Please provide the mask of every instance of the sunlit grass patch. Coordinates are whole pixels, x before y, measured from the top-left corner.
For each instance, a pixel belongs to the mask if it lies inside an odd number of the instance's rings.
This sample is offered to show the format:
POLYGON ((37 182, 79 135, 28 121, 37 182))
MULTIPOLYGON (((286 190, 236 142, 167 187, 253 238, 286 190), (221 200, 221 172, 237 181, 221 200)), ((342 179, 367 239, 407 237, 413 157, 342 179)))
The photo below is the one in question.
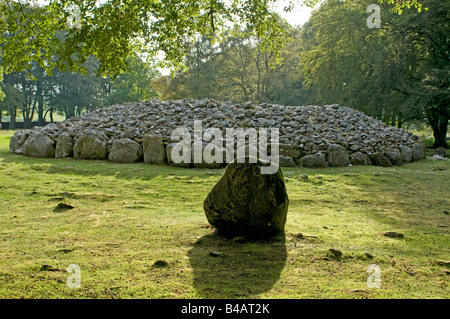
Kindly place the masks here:
POLYGON ((290 202, 285 236, 262 242, 221 238, 209 227, 203 211, 203 201, 224 170, 199 170, 139 164, 116 164, 103 161, 78 161, 71 159, 35 159, 7 153, 10 133, 0 132, 0 297, 5 298, 336 298, 444 298, 450 297, 448 285, 449 237, 448 232, 450 207, 448 181, 450 177, 450 163, 426 160, 394 168, 366 167, 331 168, 318 170, 298 168, 283 168, 290 202), (81 270, 81 287, 72 289, 67 286, 67 266, 77 264, 81 270), (377 264, 381 271, 381 288, 368 288, 367 266, 377 264), (390 231, 401 233, 403 238, 390 238, 381 234, 390 231), (338 261, 329 254, 330 248, 342 253, 338 261), (73 208, 54 210, 62 203, 73 208))

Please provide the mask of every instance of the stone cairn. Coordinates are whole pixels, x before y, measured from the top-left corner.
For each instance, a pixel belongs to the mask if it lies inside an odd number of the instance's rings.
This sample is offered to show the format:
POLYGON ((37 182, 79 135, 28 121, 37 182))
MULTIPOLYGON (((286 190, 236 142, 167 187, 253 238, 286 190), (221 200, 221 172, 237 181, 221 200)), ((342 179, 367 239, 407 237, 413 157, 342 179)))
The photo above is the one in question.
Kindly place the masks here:
POLYGON ((225 159, 224 164, 208 163, 175 164, 171 158, 171 151, 177 141, 171 141, 171 134, 175 128, 183 126, 194 131, 194 120, 202 120, 203 129, 218 128, 225 134, 226 128, 268 128, 278 128, 280 133, 279 144, 280 166, 285 167, 301 166, 311 168, 334 167, 353 165, 372 165, 385 166, 400 165, 425 158, 424 146, 421 140, 410 132, 387 125, 356 110, 338 105, 312 106, 285 106, 265 103, 257 105, 250 102, 240 104, 222 103, 209 99, 197 100, 185 99, 176 101, 167 101, 153 100, 121 104, 99 109, 78 117, 74 117, 61 123, 17 131, 10 141, 9 152, 27 156, 47 158, 54 157, 60 158, 71 157, 78 159, 96 159, 122 163, 144 162, 148 164, 165 164, 197 168, 218 168, 226 166, 225 159))

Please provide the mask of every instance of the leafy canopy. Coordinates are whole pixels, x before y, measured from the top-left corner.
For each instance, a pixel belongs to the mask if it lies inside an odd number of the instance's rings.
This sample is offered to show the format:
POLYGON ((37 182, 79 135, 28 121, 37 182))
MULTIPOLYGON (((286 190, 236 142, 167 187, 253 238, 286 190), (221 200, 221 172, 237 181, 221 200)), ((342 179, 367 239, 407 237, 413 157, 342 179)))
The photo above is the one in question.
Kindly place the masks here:
MULTIPOLYGON (((184 61, 185 43, 192 42, 201 34, 212 36, 218 41, 230 26, 237 24, 245 27, 262 39, 261 47, 276 50, 281 47, 286 34, 274 10, 277 0, 100 0, 47 0, 43 6, 36 5, 40 1, 12 0, 2 0, 0 4, 0 42, 1 64, 5 72, 22 71, 31 68, 32 62, 36 62, 50 72, 55 66, 61 70, 83 70, 83 65, 92 54, 100 60, 97 74, 117 76, 127 68, 126 58, 134 52, 139 52, 151 55, 164 53, 164 66, 178 68, 183 66, 184 61)), ((421 10, 420 0, 379 0, 380 3, 385 2, 392 4, 393 9, 400 13, 403 7, 414 6, 421 10)), ((314 6, 321 0, 291 0, 290 4, 314 6)))

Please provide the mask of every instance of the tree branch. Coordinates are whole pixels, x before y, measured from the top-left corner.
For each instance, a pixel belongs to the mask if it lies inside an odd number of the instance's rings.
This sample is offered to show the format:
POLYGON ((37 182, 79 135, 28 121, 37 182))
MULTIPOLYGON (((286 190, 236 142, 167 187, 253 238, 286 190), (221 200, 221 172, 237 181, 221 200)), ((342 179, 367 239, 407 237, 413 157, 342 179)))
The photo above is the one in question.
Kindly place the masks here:
POLYGON ((430 111, 434 112, 438 114, 447 118, 447 120, 450 120, 450 114, 447 113, 443 111, 436 108, 430 108, 430 111))

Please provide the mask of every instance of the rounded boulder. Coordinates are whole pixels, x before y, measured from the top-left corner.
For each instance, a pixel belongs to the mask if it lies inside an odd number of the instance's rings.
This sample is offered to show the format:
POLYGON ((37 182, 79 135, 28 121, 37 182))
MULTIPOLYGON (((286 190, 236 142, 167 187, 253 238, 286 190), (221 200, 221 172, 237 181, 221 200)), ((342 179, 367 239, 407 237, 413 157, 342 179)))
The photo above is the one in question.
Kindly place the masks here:
POLYGON ((262 174, 261 169, 263 165, 261 162, 249 163, 247 156, 245 163, 239 163, 235 160, 228 165, 223 175, 209 193, 204 202, 204 211, 209 222, 221 234, 227 236, 243 236, 257 238, 266 238, 284 232, 289 202, 282 172, 279 167, 275 174, 262 174))
POLYGON ((25 142, 22 147, 22 154, 26 156, 42 158, 51 158, 55 157, 55 142, 43 133, 34 133, 25 142))
POLYGON ((142 153, 142 148, 140 144, 128 138, 124 138, 119 140, 115 140, 112 146, 108 156, 108 160, 112 162, 121 163, 132 163, 140 161, 142 157, 143 151, 142 153))
POLYGON ((75 159, 96 159, 103 160, 107 159, 108 153, 107 144, 105 135, 99 132, 91 131, 92 132, 87 132, 78 137, 73 147, 73 154, 75 159))
POLYGON ((72 156, 73 152, 73 140, 71 136, 67 133, 62 133, 58 138, 56 142, 56 146, 55 157, 59 158, 63 158, 72 156))

